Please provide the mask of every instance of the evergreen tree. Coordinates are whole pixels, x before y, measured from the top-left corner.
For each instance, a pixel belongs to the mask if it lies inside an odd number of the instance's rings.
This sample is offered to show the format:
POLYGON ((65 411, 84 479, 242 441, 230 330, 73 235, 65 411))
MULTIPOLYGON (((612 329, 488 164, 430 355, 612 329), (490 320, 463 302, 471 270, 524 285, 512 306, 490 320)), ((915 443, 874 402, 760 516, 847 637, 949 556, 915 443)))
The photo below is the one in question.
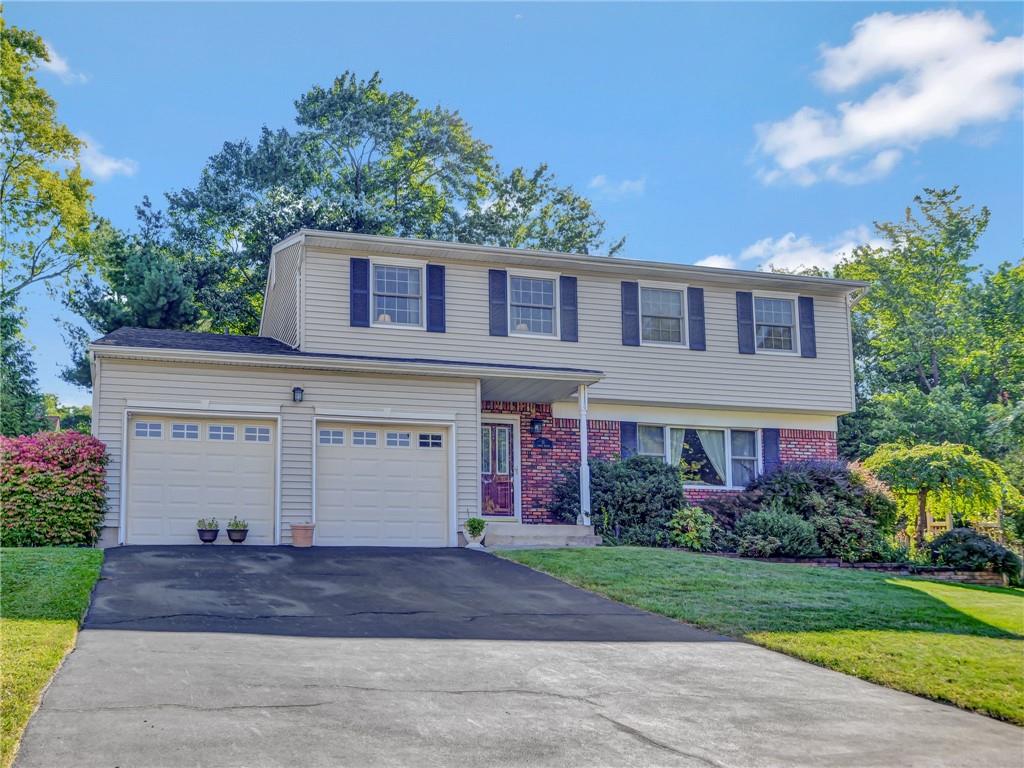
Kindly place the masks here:
POLYGON ((33 433, 44 429, 47 425, 43 395, 39 389, 36 372, 29 345, 23 335, 23 318, 15 307, 0 304, 0 435, 13 436, 33 433))

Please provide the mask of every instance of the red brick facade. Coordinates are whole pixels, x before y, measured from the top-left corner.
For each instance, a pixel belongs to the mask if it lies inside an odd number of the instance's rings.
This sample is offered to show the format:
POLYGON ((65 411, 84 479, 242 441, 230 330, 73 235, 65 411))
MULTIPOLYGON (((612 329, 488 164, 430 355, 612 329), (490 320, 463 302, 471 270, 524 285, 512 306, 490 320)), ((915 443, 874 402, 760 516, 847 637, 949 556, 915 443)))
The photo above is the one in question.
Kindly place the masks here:
MULTIPOLYGON (((522 521, 526 523, 541 523, 560 522, 553 519, 548 511, 552 500, 553 488, 564 470, 571 470, 579 466, 579 419, 553 418, 549 404, 484 401, 481 405, 482 419, 486 420, 487 413, 519 415, 521 443, 521 499, 522 521), (530 423, 534 418, 543 420, 542 437, 549 439, 553 444, 551 448, 534 447, 535 436, 530 434, 530 423)), ((620 453, 619 422, 588 420, 588 453, 590 458, 611 459, 620 453)))
MULTIPOLYGON (((555 523, 548 510, 552 500, 553 488, 563 471, 575 469, 579 463, 579 419, 553 418, 550 404, 484 401, 481 405, 482 420, 486 421, 487 414, 515 415, 519 417, 521 444, 521 508, 523 523, 555 523), (530 421, 539 418, 544 422, 540 437, 548 438, 553 444, 551 448, 534 447, 535 436, 530 433, 530 421)), ((830 431, 779 429, 779 460, 786 462, 810 459, 837 459, 836 433, 830 431)), ((618 421, 588 420, 588 452, 590 458, 611 459, 620 454, 620 426, 618 421)), ((685 495, 690 503, 697 504, 713 495, 734 494, 738 491, 709 488, 688 488, 685 495)))
POLYGON ((836 433, 831 431, 786 429, 780 429, 779 445, 780 462, 789 462, 814 459, 821 460, 838 459, 838 451, 836 433))

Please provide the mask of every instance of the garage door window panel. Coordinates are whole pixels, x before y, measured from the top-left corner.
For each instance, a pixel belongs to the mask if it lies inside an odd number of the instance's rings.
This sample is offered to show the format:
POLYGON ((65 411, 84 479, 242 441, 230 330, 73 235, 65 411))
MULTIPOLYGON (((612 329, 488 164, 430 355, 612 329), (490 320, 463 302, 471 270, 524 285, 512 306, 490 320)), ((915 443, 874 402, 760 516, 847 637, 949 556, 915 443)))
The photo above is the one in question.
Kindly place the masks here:
POLYGON ((134 434, 136 438, 151 439, 162 439, 162 422, 156 422, 138 421, 135 425, 134 434))
POLYGON ((232 425, 217 425, 209 425, 207 438, 212 441, 235 441, 235 427, 232 425))
POLYGON ((324 445, 333 445, 340 446, 345 444, 345 434, 344 430, 334 429, 321 429, 319 432, 319 444, 324 445))
POLYGON ((411 433, 407 432, 388 432, 386 435, 386 446, 392 448, 411 447, 411 433))
POLYGON ((424 448, 443 448, 443 439, 441 434, 437 433, 420 433, 418 441, 419 447, 424 448))
POLYGON ((352 434, 352 442, 353 446, 364 447, 376 447, 378 443, 378 435, 376 431, 354 430, 352 434))
POLYGON ((200 433, 199 424, 187 423, 173 423, 171 430, 171 440, 200 440, 200 433))
POLYGON ((248 442, 267 443, 271 442, 271 431, 269 427, 257 426, 246 426, 244 429, 244 440, 248 442))

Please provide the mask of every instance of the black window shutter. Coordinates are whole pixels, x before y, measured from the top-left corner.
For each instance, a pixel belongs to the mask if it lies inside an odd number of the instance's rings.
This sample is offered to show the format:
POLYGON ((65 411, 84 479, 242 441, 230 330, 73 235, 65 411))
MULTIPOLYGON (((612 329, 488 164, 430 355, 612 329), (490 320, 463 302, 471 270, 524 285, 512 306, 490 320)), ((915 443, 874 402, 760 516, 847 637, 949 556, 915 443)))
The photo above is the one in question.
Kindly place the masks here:
POLYGON ((507 280, 507 271, 492 269, 489 272, 489 332, 491 336, 508 336, 508 331, 507 280))
POLYGON ((578 313, 577 278, 573 276, 561 276, 559 280, 560 318, 560 337, 562 341, 573 342, 578 342, 578 313))
POLYGON ((737 291, 736 296, 737 328, 739 353, 744 354, 755 354, 754 314, 753 301, 753 293, 737 291))
POLYGON ((621 286, 621 312, 622 334, 622 344, 629 346, 640 346, 639 286, 637 282, 630 282, 622 281, 621 286))
POLYGON ((776 428, 767 428, 762 430, 763 444, 763 451, 762 456, 765 473, 777 468, 780 464, 780 430, 776 428))
POLYGON ((800 351, 802 357, 809 358, 816 358, 816 346, 814 304, 813 297, 801 296, 798 298, 799 316, 800 351))
POLYGON ((701 351, 706 350, 705 318, 704 305, 704 289, 695 287, 687 287, 688 342, 689 349, 701 351))
POLYGON ((620 448, 621 458, 625 459, 637 454, 638 450, 637 422, 620 422, 620 448))
POLYGON ((354 327, 368 327, 370 323, 370 263, 368 259, 360 258, 350 258, 350 325, 354 327))
POLYGON ((437 332, 444 333, 446 329, 445 318, 445 267, 441 265, 427 264, 426 269, 426 297, 427 301, 426 320, 426 331, 431 332, 437 332))

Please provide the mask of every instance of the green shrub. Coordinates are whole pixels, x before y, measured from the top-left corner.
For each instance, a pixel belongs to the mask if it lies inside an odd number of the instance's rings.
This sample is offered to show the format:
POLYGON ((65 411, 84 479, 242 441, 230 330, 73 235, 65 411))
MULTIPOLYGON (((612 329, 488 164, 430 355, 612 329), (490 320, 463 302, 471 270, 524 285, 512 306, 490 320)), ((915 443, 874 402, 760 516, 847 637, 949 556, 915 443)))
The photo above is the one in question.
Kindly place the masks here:
POLYGON ((98 539, 106 506, 105 445, 94 437, 76 432, 41 432, 36 434, 12 438, 0 437, 0 546, 18 546, 93 545, 98 539))
POLYGON ((668 531, 669 539, 674 546, 694 551, 705 551, 714 549, 715 522, 713 516, 698 507, 686 505, 674 513, 668 524, 668 531))
POLYGON ((1017 555, 993 540, 969 528, 955 528, 938 536, 928 545, 932 562, 937 565, 949 566, 969 570, 984 570, 989 569, 1006 575, 1016 580, 1020 576, 1021 560, 1017 555))
POLYGON ((199 530, 219 530, 220 526, 219 521, 214 517, 210 518, 201 518, 197 520, 196 527, 199 530))
POLYGON ((483 534, 486 524, 484 519, 476 517, 470 517, 465 524, 465 532, 471 537, 475 538, 480 536, 483 534))
MULTIPOLYGON (((625 544, 645 546, 663 546, 669 543, 667 524, 673 513, 685 504, 683 488, 676 469, 657 457, 635 456, 625 460, 611 461, 594 460, 590 462, 592 522, 606 544, 625 544)), ((579 512, 579 470, 565 471, 554 487, 554 499, 550 511, 561 520, 574 523, 579 512)))
POLYGON ((741 518, 769 504, 781 504, 781 510, 796 515, 812 524, 818 546, 824 554, 850 562, 886 560, 890 553, 889 539, 897 524, 898 506, 886 487, 860 465, 837 461, 805 461, 784 464, 756 479, 742 494, 716 496, 700 504, 703 509, 714 516, 717 523, 727 530, 733 530, 741 518))
POLYGON ((743 556, 774 557, 805 557, 819 555, 821 551, 817 543, 814 526, 808 521, 784 510, 781 500, 776 500, 762 508, 750 513, 739 519, 735 532, 739 540, 737 550, 743 556))
POLYGON ((234 515, 228 522, 226 527, 230 530, 248 530, 248 521, 241 519, 234 515))

